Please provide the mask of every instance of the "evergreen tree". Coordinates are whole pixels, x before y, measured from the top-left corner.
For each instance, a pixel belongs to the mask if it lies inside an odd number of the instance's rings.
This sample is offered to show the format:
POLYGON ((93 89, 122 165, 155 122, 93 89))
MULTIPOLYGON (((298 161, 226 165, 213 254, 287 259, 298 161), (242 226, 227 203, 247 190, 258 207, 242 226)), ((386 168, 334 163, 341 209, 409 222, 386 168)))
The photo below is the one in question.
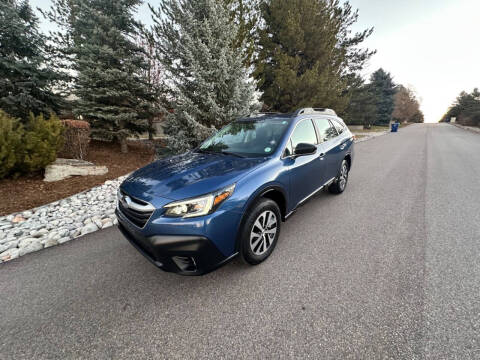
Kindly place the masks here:
POLYGON ((251 65, 256 47, 258 25, 260 20, 260 12, 259 10, 260 0, 223 0, 224 4, 226 5, 230 12, 231 21, 235 23, 238 29, 236 38, 233 43, 233 48, 243 48, 244 54, 244 65, 248 67, 251 65))
POLYGON ((242 49, 236 49, 231 46, 237 35, 237 27, 229 20, 229 15, 223 4, 215 0, 165 0, 157 11, 152 8, 155 24, 154 29, 157 36, 157 47, 161 61, 165 68, 167 81, 171 86, 171 95, 174 111, 167 117, 165 131, 169 137, 168 143, 172 150, 181 151, 196 145, 217 129, 239 116, 249 114, 254 91, 246 79, 245 70, 242 65, 242 49))
POLYGON ((52 9, 46 16, 62 28, 62 33, 53 34, 62 47, 62 52, 70 57, 72 70, 76 73, 73 93, 77 98, 73 106, 74 114, 82 117, 90 122, 93 135, 108 140, 117 140, 121 145, 122 153, 127 151, 126 138, 147 131, 149 118, 158 111, 155 105, 155 94, 151 92, 142 73, 148 66, 144 56, 144 50, 134 42, 141 28, 140 24, 134 20, 134 14, 141 0, 54 0, 52 9))
POLYGON ((266 0, 261 5, 261 13, 265 24, 259 35, 259 44, 260 48, 254 75, 259 82, 259 88, 263 93, 261 99, 271 110, 285 112, 294 110, 300 107, 331 107, 341 114, 348 104, 348 80, 352 73, 358 72, 374 52, 357 48, 371 33, 374 29, 368 29, 360 33, 351 34, 351 26, 357 21, 358 12, 353 10, 348 2, 342 4, 337 0, 310 0, 282 1, 266 0))
POLYGON ((376 117, 376 101, 370 84, 365 84, 362 78, 357 75, 350 81, 352 87, 349 89, 350 101, 345 111, 344 118, 345 122, 350 125, 362 125, 366 128, 370 128, 370 126, 374 124, 376 117))
POLYGON ((62 78, 61 74, 55 72, 49 64, 49 60, 46 51, 46 45, 43 37, 38 28, 38 19, 34 14, 27 0, 22 1, 12 0, 0 0, 0 108, 12 116, 20 118, 25 122, 30 111, 36 114, 47 114, 51 111, 59 112, 61 105, 61 97, 59 93, 55 93, 51 90, 62 78))
POLYGON ((382 126, 388 126, 388 125, 392 119, 392 114, 394 107, 394 103, 395 85, 391 76, 390 73, 385 72, 381 67, 371 75, 370 81, 370 85, 376 100, 376 105, 377 111, 375 124, 382 126))
POLYGON ((163 66, 158 59, 155 43, 154 35, 152 31, 144 28, 137 40, 137 44, 144 50, 144 58, 148 66, 140 72, 151 94, 154 94, 154 101, 152 105, 156 111, 151 111, 151 117, 147 119, 148 123, 148 130, 149 140, 153 140, 156 131, 153 125, 155 119, 160 117, 161 113, 165 111, 166 108, 169 108, 167 97, 167 87, 165 83, 164 72, 163 66))
POLYGON ((474 126, 480 126, 480 92, 478 88, 476 88, 470 93, 465 92, 467 91, 462 91, 459 95, 454 103, 440 121, 450 121, 451 117, 456 117, 458 123, 465 125, 474 126))

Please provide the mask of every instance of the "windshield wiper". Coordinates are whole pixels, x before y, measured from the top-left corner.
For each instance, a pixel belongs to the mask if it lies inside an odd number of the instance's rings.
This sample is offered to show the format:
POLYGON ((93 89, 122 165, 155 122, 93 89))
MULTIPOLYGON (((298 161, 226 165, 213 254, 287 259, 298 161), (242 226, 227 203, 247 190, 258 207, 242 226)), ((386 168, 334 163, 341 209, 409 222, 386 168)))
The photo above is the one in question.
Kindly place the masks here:
POLYGON ((213 151, 199 148, 192 150, 195 152, 201 153, 212 154, 218 154, 218 152, 213 151))
POLYGON ((237 153, 227 151, 223 150, 222 149, 221 153, 226 155, 230 155, 242 158, 244 158, 246 157, 237 153))

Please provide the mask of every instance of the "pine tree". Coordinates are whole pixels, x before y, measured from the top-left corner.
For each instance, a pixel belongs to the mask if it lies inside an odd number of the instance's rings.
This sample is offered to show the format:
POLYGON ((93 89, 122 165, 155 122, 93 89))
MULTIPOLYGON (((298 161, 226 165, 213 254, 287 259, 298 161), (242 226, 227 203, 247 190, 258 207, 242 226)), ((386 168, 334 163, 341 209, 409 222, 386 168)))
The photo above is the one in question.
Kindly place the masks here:
POLYGON ((233 48, 243 48, 244 56, 243 62, 245 66, 249 67, 252 63, 256 47, 256 43, 258 31, 258 25, 260 21, 260 12, 259 10, 260 0, 222 0, 230 12, 230 19, 234 22, 238 29, 236 38, 233 44, 233 48))
POLYGON ((458 123, 465 125, 474 126, 480 126, 480 92, 478 88, 476 88, 470 93, 463 91, 461 92, 454 103, 448 110, 441 120, 442 121, 450 121, 452 117, 456 117, 458 123))
POLYGON ((375 124, 382 126, 388 126, 388 125, 392 119, 392 114, 394 107, 394 103, 395 85, 389 72, 385 72, 381 67, 371 75, 370 82, 370 86, 376 99, 376 103, 377 111, 375 124))
POLYGON ((20 118, 25 122, 30 111, 36 114, 47 114, 52 111, 59 112, 61 105, 61 94, 52 90, 62 79, 61 74, 55 72, 49 64, 49 59, 46 52, 47 48, 43 37, 38 28, 38 19, 34 14, 27 0, 22 1, 12 0, 1 0, 0 5, 0 108, 12 116, 20 118))
POLYGON ((362 125, 366 128, 370 128, 370 126, 374 124, 376 117, 376 101, 370 84, 365 84, 363 79, 357 75, 350 81, 351 86, 349 90, 350 100, 345 112, 344 117, 345 122, 350 125, 362 125))
POLYGON ((90 122, 92 129, 92 135, 108 140, 120 141, 122 153, 127 151, 126 137, 140 134, 148 130, 148 120, 157 110, 155 103, 155 94, 150 91, 142 74, 148 65, 145 60, 143 49, 134 43, 142 26, 134 18, 134 14, 141 0, 54 0, 52 9, 46 16, 62 28, 63 33, 54 34, 62 46, 62 52, 70 56, 72 69, 76 74, 73 93, 78 99, 73 106, 74 114, 82 117, 90 122))
POLYGON ((259 83, 259 88, 263 93, 261 99, 270 110, 288 112, 300 107, 331 107, 341 114, 348 103, 348 81, 351 74, 360 71, 373 52, 367 49, 357 48, 371 33, 374 29, 368 29, 362 32, 351 35, 351 25, 357 21, 358 14, 347 2, 341 5, 338 0, 309 0, 283 1, 265 0, 261 6, 261 13, 265 24, 259 35, 259 53, 254 74, 259 83))
POLYGON ((196 145, 217 129, 239 116, 249 114, 254 90, 248 83, 242 63, 242 49, 236 49, 231 46, 236 39, 237 31, 236 27, 230 20, 224 5, 215 0, 165 0, 157 11, 152 8, 155 24, 154 28, 157 40, 157 47, 161 61, 165 68, 167 81, 171 86, 171 97, 174 111, 167 117, 165 131, 168 136, 168 143, 173 151, 181 151, 196 145))
POLYGON ((168 89, 165 83, 164 69, 158 58, 155 43, 154 33, 148 29, 143 29, 140 35, 137 39, 137 45, 141 47, 144 51, 144 58, 148 66, 141 71, 141 75, 148 87, 150 93, 154 95, 154 101, 152 105, 154 111, 151 111, 151 117, 147 119, 148 123, 148 132, 149 140, 153 140, 156 131, 153 125, 155 119, 160 117, 163 112, 169 107, 167 96, 167 91, 168 89))

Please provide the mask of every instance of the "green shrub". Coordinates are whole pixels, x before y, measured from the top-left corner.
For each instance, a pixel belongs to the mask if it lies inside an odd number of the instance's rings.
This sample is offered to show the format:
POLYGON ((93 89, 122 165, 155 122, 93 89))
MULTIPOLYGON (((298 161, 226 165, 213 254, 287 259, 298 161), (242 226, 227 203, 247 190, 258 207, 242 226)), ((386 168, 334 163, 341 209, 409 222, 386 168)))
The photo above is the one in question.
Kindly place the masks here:
POLYGON ((24 134, 24 129, 18 120, 10 117, 0 109, 0 179, 1 179, 12 174, 18 161, 19 154, 21 150, 22 139, 24 134))
POLYGON ((62 135, 63 131, 63 127, 60 121, 56 115, 51 114, 49 119, 45 119, 43 115, 35 116, 31 113, 25 127, 25 132, 22 143, 22 151, 21 158, 17 166, 18 173, 33 173, 42 170, 56 159, 57 153, 63 147, 64 139, 62 135))

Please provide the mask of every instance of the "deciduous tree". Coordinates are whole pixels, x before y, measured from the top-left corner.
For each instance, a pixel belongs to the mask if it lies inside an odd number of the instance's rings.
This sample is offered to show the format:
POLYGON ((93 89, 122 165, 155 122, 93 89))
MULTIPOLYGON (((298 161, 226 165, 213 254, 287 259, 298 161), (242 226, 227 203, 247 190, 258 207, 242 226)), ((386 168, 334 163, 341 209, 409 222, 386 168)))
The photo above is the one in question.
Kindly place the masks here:
POLYGON ((416 97, 415 92, 411 89, 402 85, 397 85, 394 97, 394 109, 392 115, 393 119, 402 122, 423 122, 423 114, 420 109, 420 104, 416 97))

